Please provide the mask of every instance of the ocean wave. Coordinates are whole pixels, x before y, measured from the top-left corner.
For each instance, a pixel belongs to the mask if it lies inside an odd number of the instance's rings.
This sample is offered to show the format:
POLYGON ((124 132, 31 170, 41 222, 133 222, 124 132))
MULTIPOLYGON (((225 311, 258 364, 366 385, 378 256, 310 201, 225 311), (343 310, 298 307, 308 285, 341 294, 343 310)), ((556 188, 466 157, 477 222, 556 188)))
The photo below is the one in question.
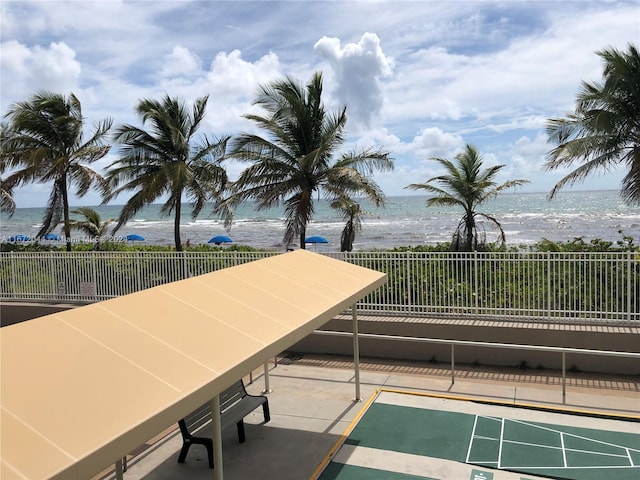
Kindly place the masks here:
MULTIPOLYGON (((613 241, 621 239, 620 231, 640 240, 640 208, 623 206, 617 192, 582 192, 562 196, 562 201, 549 202, 544 194, 511 194, 501 197, 481 210, 489 213, 501 223, 507 235, 507 242, 514 245, 532 243, 548 238, 554 241, 569 241, 576 237, 597 238, 613 241)), ((377 209, 365 206, 370 213, 362 218, 362 230, 356 234, 355 246, 361 250, 436 243, 449 241, 462 216, 462 211, 454 208, 448 209, 425 207, 425 197, 388 197, 387 208, 377 209)), ((284 215, 282 210, 257 211, 246 205, 237 211, 229 236, 236 244, 249 245, 259 248, 283 249, 284 215)), ((161 205, 152 205, 140 211, 139 216, 121 228, 122 233, 144 232, 146 244, 173 245, 173 218, 160 216, 161 205)), ((307 230, 308 235, 318 234, 326 237, 330 243, 322 249, 334 251, 339 248, 344 221, 331 210, 326 202, 320 201, 317 206, 315 215, 307 230)), ((213 235, 226 233, 223 220, 212 216, 204 216, 195 220, 191 219, 186 208, 180 227, 183 241, 189 239, 192 244, 205 244, 213 235)), ((34 236, 42 225, 43 209, 18 209, 12 218, 2 214, 0 228, 5 235, 22 234, 34 236)), ((121 207, 109 205, 94 208, 104 219, 118 217, 121 207)), ((485 224, 489 237, 494 234, 490 224, 485 224)))

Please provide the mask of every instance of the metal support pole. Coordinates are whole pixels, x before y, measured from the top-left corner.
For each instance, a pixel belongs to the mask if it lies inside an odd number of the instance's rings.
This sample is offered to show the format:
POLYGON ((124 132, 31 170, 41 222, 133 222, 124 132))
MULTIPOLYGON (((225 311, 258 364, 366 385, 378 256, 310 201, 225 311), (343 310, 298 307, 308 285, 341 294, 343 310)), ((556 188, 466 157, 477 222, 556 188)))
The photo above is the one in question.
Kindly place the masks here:
POLYGON ((354 401, 358 402, 362 400, 361 396, 360 383, 359 351, 358 324, 356 306, 355 303, 352 307, 353 333, 353 343, 354 365, 355 393, 354 401))
POLYGON ((220 406, 220 398, 218 394, 211 400, 212 422, 212 429, 214 464, 214 476, 215 480, 223 480, 223 463, 222 448, 221 429, 220 406))
POLYGON ((451 380, 452 386, 455 382, 455 345, 451 343, 451 380))
POLYGON ((562 400, 564 404, 566 400, 566 352, 562 352, 562 400))
POLYGON ((115 464, 115 476, 116 480, 123 480, 123 466, 122 459, 118 459, 115 464))
POLYGON ((269 366, 268 361, 264 363, 264 380, 265 384, 264 389, 262 393, 267 394, 273 392, 270 388, 269 375, 269 366))

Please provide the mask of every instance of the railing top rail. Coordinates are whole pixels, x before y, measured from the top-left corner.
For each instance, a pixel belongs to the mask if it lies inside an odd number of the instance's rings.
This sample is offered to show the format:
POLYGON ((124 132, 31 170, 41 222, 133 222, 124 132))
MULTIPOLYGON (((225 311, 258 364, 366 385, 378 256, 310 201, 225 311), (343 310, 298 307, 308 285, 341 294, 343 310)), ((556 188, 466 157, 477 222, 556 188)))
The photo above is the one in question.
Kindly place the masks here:
MULTIPOLYGON (((534 345, 514 344, 491 342, 457 340, 390 335, 358 333, 358 337, 370 339, 404 341, 443 344, 450 345, 483 347, 507 349, 537 351, 582 354, 587 354, 640 359, 640 353, 575 348, 534 345)), ((322 330, 314 330, 314 334, 333 336, 340 336, 351 337, 354 335, 350 332, 345 332, 322 330)))

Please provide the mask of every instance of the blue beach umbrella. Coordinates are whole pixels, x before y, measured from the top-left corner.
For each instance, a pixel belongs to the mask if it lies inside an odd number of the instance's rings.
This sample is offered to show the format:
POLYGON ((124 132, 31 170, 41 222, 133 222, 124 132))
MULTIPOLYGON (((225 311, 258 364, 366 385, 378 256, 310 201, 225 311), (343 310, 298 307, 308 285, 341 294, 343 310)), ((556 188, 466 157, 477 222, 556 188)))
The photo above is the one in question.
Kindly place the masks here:
POLYGON ((126 240, 129 241, 144 241, 145 239, 141 235, 135 234, 130 234, 126 236, 126 240))
POLYGON ((28 236, 23 234, 18 234, 8 238, 9 243, 10 242, 24 242, 31 241, 31 237, 28 236))
POLYGON ((327 239, 323 237, 318 235, 314 235, 306 238, 305 243, 309 244, 310 243, 314 244, 314 250, 317 250, 317 244, 322 243, 320 244, 325 244, 329 243, 327 239))
POLYGON ((52 233, 48 233, 43 236, 44 240, 51 240, 56 241, 60 240, 60 239, 59 235, 52 233))
POLYGON ((218 235, 213 237, 207 242, 209 243, 213 243, 217 245, 219 245, 223 243, 232 243, 232 239, 230 237, 223 235, 218 235))
POLYGON ((327 239, 323 237, 318 235, 314 235, 306 238, 305 243, 311 243, 315 244, 322 243, 329 243, 327 239))

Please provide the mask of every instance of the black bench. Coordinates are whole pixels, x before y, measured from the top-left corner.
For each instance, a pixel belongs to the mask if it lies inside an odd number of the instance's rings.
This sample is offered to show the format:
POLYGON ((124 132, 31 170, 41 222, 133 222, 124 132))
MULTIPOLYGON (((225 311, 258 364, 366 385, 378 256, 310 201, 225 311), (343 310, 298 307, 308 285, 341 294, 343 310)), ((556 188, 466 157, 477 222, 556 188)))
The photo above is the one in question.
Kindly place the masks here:
MULTIPOLYGON (((268 397, 261 395, 253 395, 247 394, 242 378, 220 394, 221 424, 222 430, 236 423, 239 442, 244 443, 246 439, 243 418, 262 404, 265 424, 270 420, 268 397)), ((212 419, 211 404, 209 401, 178 422, 183 439, 183 445, 178 458, 178 463, 184 463, 190 446, 194 444, 204 445, 207 449, 210 468, 213 468, 213 441, 211 437, 202 437, 193 435, 206 426, 210 426, 212 419)))

